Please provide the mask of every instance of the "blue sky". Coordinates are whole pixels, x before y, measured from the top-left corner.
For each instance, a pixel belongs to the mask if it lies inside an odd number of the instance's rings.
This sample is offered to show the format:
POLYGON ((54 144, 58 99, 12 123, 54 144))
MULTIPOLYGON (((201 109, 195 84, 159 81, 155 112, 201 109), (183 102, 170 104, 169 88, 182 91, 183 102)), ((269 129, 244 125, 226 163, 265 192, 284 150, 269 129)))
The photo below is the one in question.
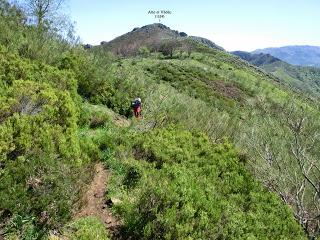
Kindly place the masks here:
POLYGON ((134 28, 157 22, 153 15, 148 15, 148 10, 169 10, 173 12, 160 22, 173 29, 186 32, 187 34, 205 37, 209 39, 228 50, 243 50, 250 51, 259 48, 289 45, 315 45, 320 46, 320 0, 210 0, 199 0, 195 1, 187 0, 116 0, 69 0, 67 4, 67 11, 70 15, 72 20, 76 22, 77 33, 84 43, 98 44, 102 41, 109 41, 120 35, 130 31, 134 28))

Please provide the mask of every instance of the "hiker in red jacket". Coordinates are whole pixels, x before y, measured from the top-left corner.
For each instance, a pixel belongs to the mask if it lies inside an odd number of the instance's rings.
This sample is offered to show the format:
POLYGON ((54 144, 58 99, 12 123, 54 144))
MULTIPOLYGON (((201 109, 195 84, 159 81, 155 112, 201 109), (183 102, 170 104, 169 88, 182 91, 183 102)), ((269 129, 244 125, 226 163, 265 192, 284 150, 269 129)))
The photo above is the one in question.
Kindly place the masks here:
POLYGON ((142 105, 141 98, 136 98, 132 104, 133 109, 134 113, 134 115, 136 118, 140 118, 141 116, 141 107, 142 105))

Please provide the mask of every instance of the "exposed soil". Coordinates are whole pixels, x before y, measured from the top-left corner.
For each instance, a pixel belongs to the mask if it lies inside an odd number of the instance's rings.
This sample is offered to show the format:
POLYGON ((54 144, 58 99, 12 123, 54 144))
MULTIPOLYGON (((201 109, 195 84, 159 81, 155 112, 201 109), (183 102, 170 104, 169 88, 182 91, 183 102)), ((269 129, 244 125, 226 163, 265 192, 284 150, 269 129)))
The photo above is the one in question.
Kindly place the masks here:
MULTIPOLYGON (((115 199, 111 200, 106 198, 107 189, 108 185, 109 172, 105 169, 102 163, 97 163, 94 168, 93 180, 92 181, 83 195, 82 199, 80 201, 81 206, 79 211, 74 214, 74 219, 90 216, 94 216, 98 218, 103 222, 107 229, 113 239, 120 239, 120 235, 119 231, 121 226, 121 220, 114 216, 113 216, 110 208, 116 201, 115 199)), ((119 127, 127 127, 131 125, 131 121, 122 116, 105 107, 96 105, 93 107, 98 110, 103 111, 109 115, 114 123, 119 127)), ((91 137, 95 135, 95 129, 91 129, 88 133, 91 137)))
POLYGON ((204 82, 213 88, 213 90, 217 92, 220 95, 227 98, 232 99, 236 101, 240 102, 245 99, 244 98, 245 95, 243 91, 234 84, 229 82, 226 82, 222 80, 215 80, 203 79, 204 82))
POLYGON ((75 214, 75 219, 90 216, 94 216, 100 219, 105 225, 111 235, 113 236, 117 235, 121 222, 119 219, 112 215, 111 211, 109 207, 112 205, 112 201, 106 199, 107 183, 109 175, 107 170, 103 166, 101 163, 95 164, 95 169, 94 178, 83 197, 82 202, 82 207, 80 211, 75 214))
POLYGON ((215 80, 214 82, 213 80, 214 87, 219 93, 228 98, 229 98, 233 99, 237 101, 241 101, 243 97, 243 94, 241 90, 235 86, 229 83, 227 83, 221 80, 215 80))

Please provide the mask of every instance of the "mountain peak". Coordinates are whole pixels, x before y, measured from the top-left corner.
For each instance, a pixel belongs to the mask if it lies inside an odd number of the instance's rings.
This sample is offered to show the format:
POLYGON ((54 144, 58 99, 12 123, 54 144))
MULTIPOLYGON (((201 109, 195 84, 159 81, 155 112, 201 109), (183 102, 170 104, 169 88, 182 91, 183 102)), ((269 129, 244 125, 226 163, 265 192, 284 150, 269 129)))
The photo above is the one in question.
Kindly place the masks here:
POLYGON ((224 49, 218 46, 210 40, 204 38, 191 36, 189 37, 187 33, 171 29, 167 26, 163 24, 159 23, 155 23, 147 25, 140 27, 136 27, 131 31, 127 33, 116 38, 109 42, 102 42, 101 45, 103 45, 104 49, 124 56, 133 55, 137 53, 140 47, 148 47, 152 51, 158 51, 163 43, 166 41, 176 41, 178 45, 193 45, 186 39, 189 39, 207 46, 207 47, 217 49, 224 51, 224 49))
POLYGON ((170 28, 163 24, 159 23, 155 23, 147 25, 146 25, 140 28, 143 29, 148 29, 155 28, 166 29, 170 30, 170 28))
POLYGON ((180 31, 169 29, 171 28, 163 24, 159 23, 154 23, 152 24, 146 25, 139 28, 140 27, 136 27, 130 32, 143 31, 147 32, 152 31, 166 31, 170 32, 178 37, 184 37, 189 36, 184 32, 178 32, 180 31))

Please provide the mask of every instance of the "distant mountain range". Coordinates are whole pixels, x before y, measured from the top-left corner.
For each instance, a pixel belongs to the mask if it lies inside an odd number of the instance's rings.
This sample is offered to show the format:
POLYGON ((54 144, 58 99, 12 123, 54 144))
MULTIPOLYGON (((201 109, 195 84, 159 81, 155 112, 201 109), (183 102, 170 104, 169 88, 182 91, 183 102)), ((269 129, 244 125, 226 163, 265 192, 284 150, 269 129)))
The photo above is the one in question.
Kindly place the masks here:
POLYGON ((289 63, 293 65, 308 66, 320 67, 320 47, 318 46, 283 46, 285 47, 272 48, 258 49, 252 52, 253 54, 262 53, 269 54, 277 58, 289 63))
POLYGON ((251 64, 263 69, 279 78, 283 83, 288 84, 292 87, 301 91, 306 92, 315 97, 320 97, 320 69, 315 67, 300 66, 296 66, 288 63, 277 58, 269 54, 259 53, 252 53, 241 51, 230 52, 251 64))

